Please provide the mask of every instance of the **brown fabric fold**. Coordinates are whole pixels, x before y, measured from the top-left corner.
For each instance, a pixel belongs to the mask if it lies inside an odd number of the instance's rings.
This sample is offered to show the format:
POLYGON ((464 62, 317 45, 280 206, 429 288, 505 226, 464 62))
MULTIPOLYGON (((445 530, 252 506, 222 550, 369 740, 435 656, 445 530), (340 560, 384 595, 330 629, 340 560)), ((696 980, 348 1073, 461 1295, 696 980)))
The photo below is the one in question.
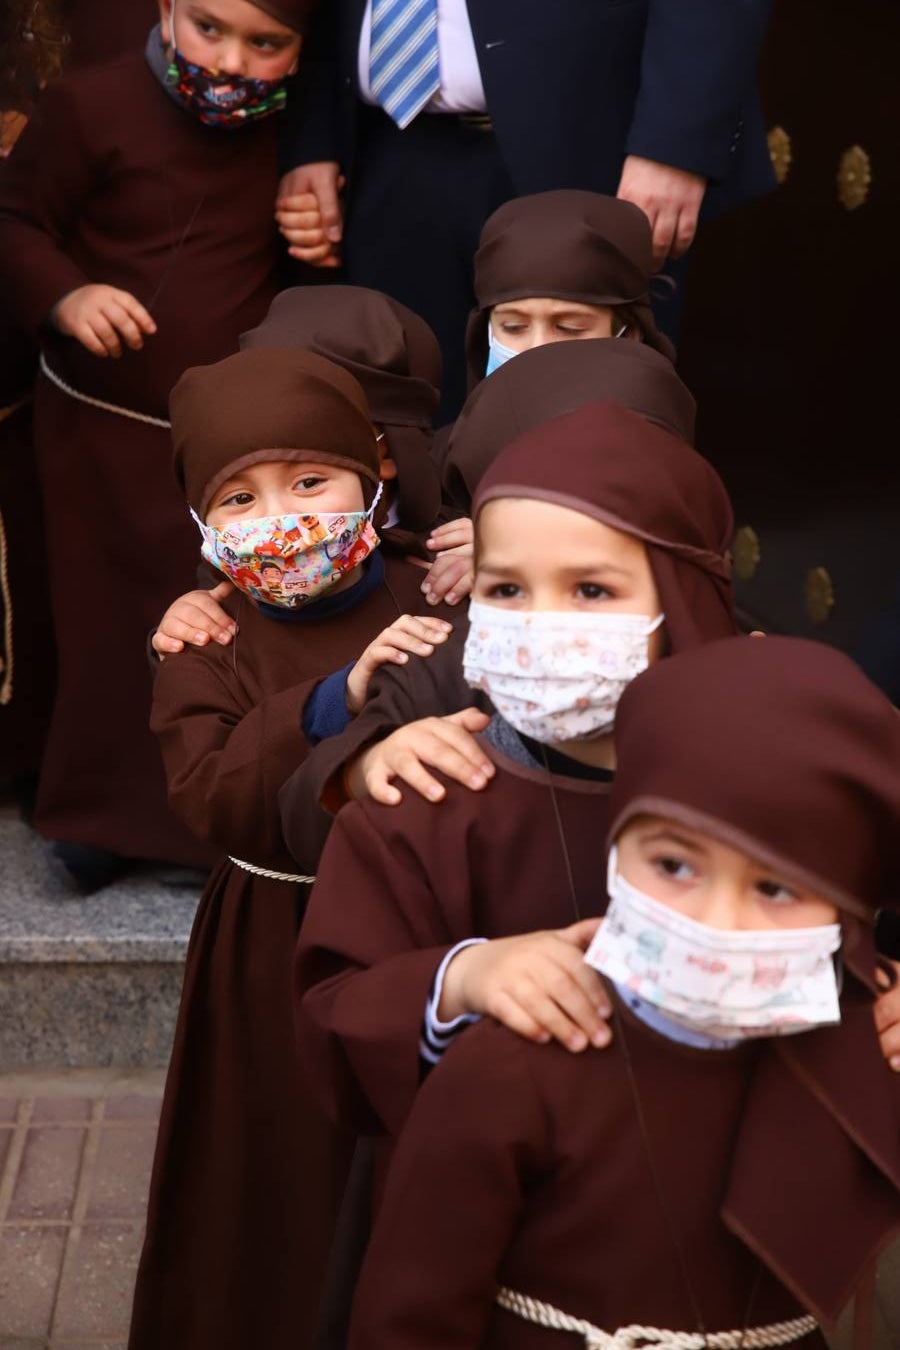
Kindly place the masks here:
POLYGON ((628 202, 593 192, 567 189, 541 193, 515 199, 502 205, 484 224, 474 262, 477 306, 471 313, 467 329, 466 346, 471 388, 483 380, 488 356, 488 328, 490 309, 498 303, 525 298, 548 297, 606 306, 628 306, 632 320, 639 329, 641 341, 674 359, 674 345, 657 329, 649 300, 650 283, 655 270, 650 222, 642 210, 628 202))

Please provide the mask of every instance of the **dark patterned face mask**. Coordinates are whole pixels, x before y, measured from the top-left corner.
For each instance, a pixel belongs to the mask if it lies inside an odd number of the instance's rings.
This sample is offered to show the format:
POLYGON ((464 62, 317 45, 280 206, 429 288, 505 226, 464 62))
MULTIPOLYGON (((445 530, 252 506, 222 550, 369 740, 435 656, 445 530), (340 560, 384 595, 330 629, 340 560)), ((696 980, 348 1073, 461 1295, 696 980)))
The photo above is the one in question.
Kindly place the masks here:
POLYGON ((282 110, 286 102, 286 78, 266 80, 216 72, 188 61, 173 43, 170 61, 166 74, 166 83, 181 103, 204 124, 225 129, 235 129, 282 110))

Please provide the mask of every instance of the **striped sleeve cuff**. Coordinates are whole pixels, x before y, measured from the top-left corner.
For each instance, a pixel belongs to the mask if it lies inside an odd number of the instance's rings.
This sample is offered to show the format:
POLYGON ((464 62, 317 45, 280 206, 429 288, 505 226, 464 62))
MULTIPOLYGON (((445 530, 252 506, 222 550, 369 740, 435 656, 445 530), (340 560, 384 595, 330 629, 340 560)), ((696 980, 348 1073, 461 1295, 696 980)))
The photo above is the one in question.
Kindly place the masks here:
POLYGON ((449 1022, 440 1021, 437 1012, 441 999, 446 969, 455 956, 467 947, 485 942, 487 939, 477 937, 460 942, 446 954, 436 973, 426 1005, 419 1047, 420 1059, 429 1067, 435 1066, 457 1036, 469 1025, 480 1020, 480 1014, 463 1014, 449 1022))

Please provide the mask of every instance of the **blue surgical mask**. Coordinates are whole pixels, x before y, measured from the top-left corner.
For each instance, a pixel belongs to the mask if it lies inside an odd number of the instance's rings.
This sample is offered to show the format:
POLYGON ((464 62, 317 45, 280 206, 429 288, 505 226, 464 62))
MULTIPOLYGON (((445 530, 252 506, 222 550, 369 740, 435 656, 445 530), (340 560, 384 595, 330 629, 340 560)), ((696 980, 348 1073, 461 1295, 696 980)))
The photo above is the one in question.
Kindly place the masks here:
POLYGON ((514 356, 520 354, 514 350, 505 346, 499 342, 495 336, 489 320, 488 327, 488 336, 489 354, 484 376, 488 376, 514 356))

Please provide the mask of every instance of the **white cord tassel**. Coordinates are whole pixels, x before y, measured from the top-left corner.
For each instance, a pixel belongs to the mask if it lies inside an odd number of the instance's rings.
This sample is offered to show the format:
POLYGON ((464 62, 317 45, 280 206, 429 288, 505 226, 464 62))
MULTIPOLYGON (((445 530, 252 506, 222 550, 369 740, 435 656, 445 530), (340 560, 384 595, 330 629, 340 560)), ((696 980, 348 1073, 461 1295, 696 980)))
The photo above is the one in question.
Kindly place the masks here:
POLYGON ((817 1329, 816 1319, 808 1315, 778 1323, 736 1331, 702 1333, 696 1332, 679 1332, 635 1325, 622 1328, 611 1334, 582 1319, 569 1316, 551 1305, 501 1287, 495 1299, 499 1306, 523 1319, 545 1328, 569 1332, 582 1336, 586 1350, 766 1350, 794 1343, 817 1329))
POLYGON ((262 867, 229 855, 229 859, 233 864, 251 874, 274 880, 299 884, 313 884, 316 880, 315 876, 291 874, 262 867))

